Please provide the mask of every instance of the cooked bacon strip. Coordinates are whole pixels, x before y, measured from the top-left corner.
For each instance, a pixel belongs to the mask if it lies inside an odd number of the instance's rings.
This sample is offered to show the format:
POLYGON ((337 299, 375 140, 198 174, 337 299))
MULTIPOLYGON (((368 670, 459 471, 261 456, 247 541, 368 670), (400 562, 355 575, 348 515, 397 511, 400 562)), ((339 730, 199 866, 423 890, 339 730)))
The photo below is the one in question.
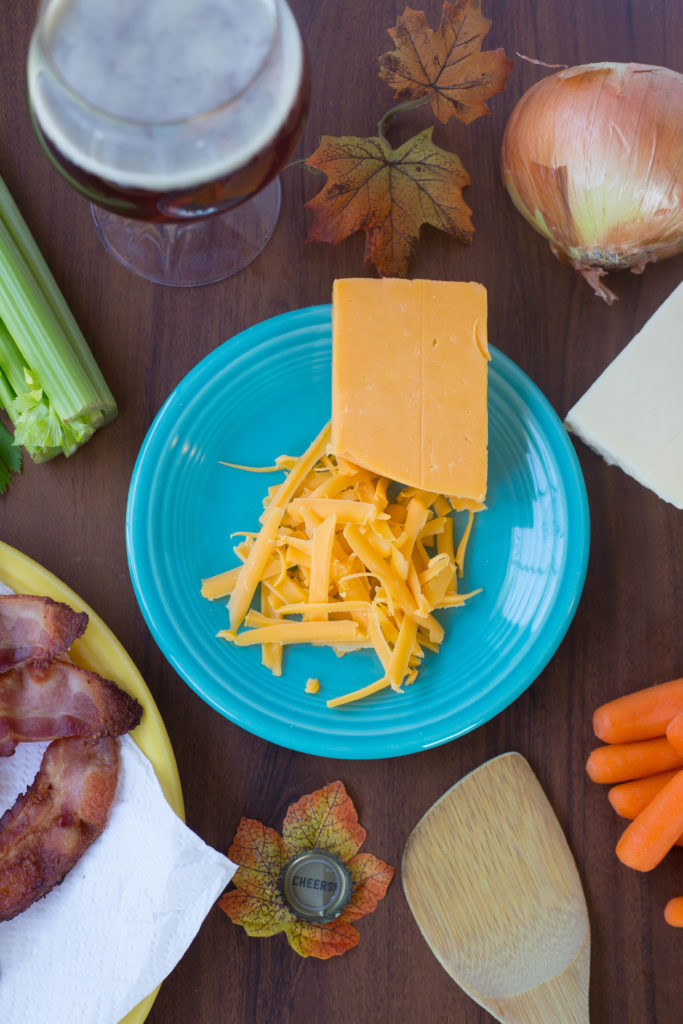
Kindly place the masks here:
POLYGON ((51 743, 45 752, 37 775, 30 787, 0 819, 0 921, 10 920, 57 885, 104 829, 114 797, 118 778, 118 742, 109 736, 95 740, 61 739, 51 743))
POLYGON ((142 712, 141 704, 114 683, 75 665, 66 658, 57 658, 44 669, 38 669, 33 662, 0 674, 0 757, 12 755, 18 742, 49 740, 70 736, 92 738, 121 735, 138 725, 142 712))
POLYGON ((4 595, 0 596, 0 672, 29 661, 34 661, 41 666, 47 665, 55 655, 68 650, 75 639, 81 636, 87 626, 88 618, 87 613, 78 613, 65 604, 54 601, 47 597, 28 595, 4 595))

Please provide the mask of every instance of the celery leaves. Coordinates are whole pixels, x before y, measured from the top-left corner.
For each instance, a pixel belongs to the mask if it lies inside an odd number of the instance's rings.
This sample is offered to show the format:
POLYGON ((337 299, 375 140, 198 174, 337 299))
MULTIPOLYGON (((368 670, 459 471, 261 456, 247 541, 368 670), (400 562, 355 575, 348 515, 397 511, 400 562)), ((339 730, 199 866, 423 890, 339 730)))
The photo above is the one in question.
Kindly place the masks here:
POLYGON ((10 480, 12 473, 21 471, 22 465, 22 459, 19 447, 15 446, 12 435, 2 423, 0 423, 0 495, 4 492, 10 480))

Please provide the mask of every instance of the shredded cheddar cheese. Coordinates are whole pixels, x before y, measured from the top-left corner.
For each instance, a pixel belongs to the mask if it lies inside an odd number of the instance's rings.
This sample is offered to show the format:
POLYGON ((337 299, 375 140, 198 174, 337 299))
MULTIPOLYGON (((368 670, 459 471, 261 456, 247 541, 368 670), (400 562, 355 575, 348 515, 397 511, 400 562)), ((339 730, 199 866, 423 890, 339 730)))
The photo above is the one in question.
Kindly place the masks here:
MULTIPOLYGON (((471 508, 461 537, 454 538, 456 502, 440 494, 402 486, 329 454, 330 427, 329 423, 300 458, 281 456, 274 465, 287 473, 282 483, 268 489, 258 532, 238 531, 241 539, 234 549, 242 564, 202 580, 201 593, 210 601, 228 597, 228 627, 217 636, 238 646, 261 645, 263 663, 276 675, 281 675, 283 647, 290 644, 307 643, 331 646, 339 655, 363 648, 374 649, 383 675, 366 687, 327 701, 329 707, 338 707, 388 687, 399 693, 416 679, 426 651, 438 652, 445 630, 432 612, 460 606, 480 591, 459 594, 456 581, 463 575, 464 561, 475 513, 471 508), (259 590, 259 607, 252 605, 259 590)), ((230 467, 254 471, 259 469, 223 463, 230 467)))

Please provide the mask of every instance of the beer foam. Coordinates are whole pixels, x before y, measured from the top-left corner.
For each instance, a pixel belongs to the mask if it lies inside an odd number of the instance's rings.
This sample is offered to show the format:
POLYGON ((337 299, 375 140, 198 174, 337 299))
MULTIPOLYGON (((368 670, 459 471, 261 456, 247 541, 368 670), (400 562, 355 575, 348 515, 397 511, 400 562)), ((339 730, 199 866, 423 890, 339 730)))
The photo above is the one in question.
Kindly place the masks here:
POLYGON ((246 5, 240 0, 131 0, 55 0, 31 40, 28 64, 29 90, 34 113, 46 137, 74 164, 90 173, 122 186, 163 192, 217 179, 244 165, 273 139, 295 101, 303 69, 303 49, 294 17, 285 3, 252 0, 246 5), (276 33, 275 6, 280 10, 280 32, 276 33))

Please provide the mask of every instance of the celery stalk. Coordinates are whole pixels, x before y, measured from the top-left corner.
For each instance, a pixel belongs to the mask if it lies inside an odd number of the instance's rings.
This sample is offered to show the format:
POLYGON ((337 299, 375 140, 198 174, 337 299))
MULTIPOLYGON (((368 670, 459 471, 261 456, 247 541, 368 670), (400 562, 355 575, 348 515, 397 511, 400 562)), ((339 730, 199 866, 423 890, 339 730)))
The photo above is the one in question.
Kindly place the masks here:
POLYGON ((116 404, 93 355, 60 289, 6 184, 0 175, 0 217, 54 313, 62 329, 69 339, 73 350, 100 396, 103 414, 102 426, 116 416, 117 410, 116 404))
POLYGON ((23 444, 34 462, 43 462, 59 454, 70 456, 99 428, 117 415, 115 398, 105 382, 93 356, 28 227, 0 177, 0 407, 4 408, 14 427, 14 445, 23 444))
POLYGON ((87 374, 73 355, 68 339, 5 225, 0 222, 0 315, 27 363, 34 371, 42 387, 47 391, 59 416, 67 421, 89 410, 101 410, 101 401, 87 374))
POLYGON ((14 446, 24 445, 34 462, 44 462, 61 453, 69 455, 92 434, 91 421, 86 417, 78 417, 68 423, 61 420, 25 362, 5 325, 0 320, 0 404, 7 412, 14 426, 14 446))
MULTIPOLYGON (((0 495, 4 492, 9 482, 12 473, 21 471, 22 463, 20 448, 15 444, 13 436, 0 421, 0 495)), ((13 399, 14 393, 3 371, 0 368, 0 408, 6 408, 8 403, 13 399)), ((0 344, 2 343, 2 339, 9 336, 4 326, 0 321, 0 344)))
POLYGON ((5 408, 14 426, 14 445, 23 445, 33 460, 39 463, 62 453, 68 456, 116 415, 116 404, 96 362, 29 230, 4 183, 0 177, 0 405, 5 408))
POLYGON ((18 349, 4 323, 0 319, 0 380, 5 380, 7 387, 0 389, 0 403, 9 412, 8 405, 13 401, 17 394, 25 390, 26 386, 24 372, 26 365, 18 349))

